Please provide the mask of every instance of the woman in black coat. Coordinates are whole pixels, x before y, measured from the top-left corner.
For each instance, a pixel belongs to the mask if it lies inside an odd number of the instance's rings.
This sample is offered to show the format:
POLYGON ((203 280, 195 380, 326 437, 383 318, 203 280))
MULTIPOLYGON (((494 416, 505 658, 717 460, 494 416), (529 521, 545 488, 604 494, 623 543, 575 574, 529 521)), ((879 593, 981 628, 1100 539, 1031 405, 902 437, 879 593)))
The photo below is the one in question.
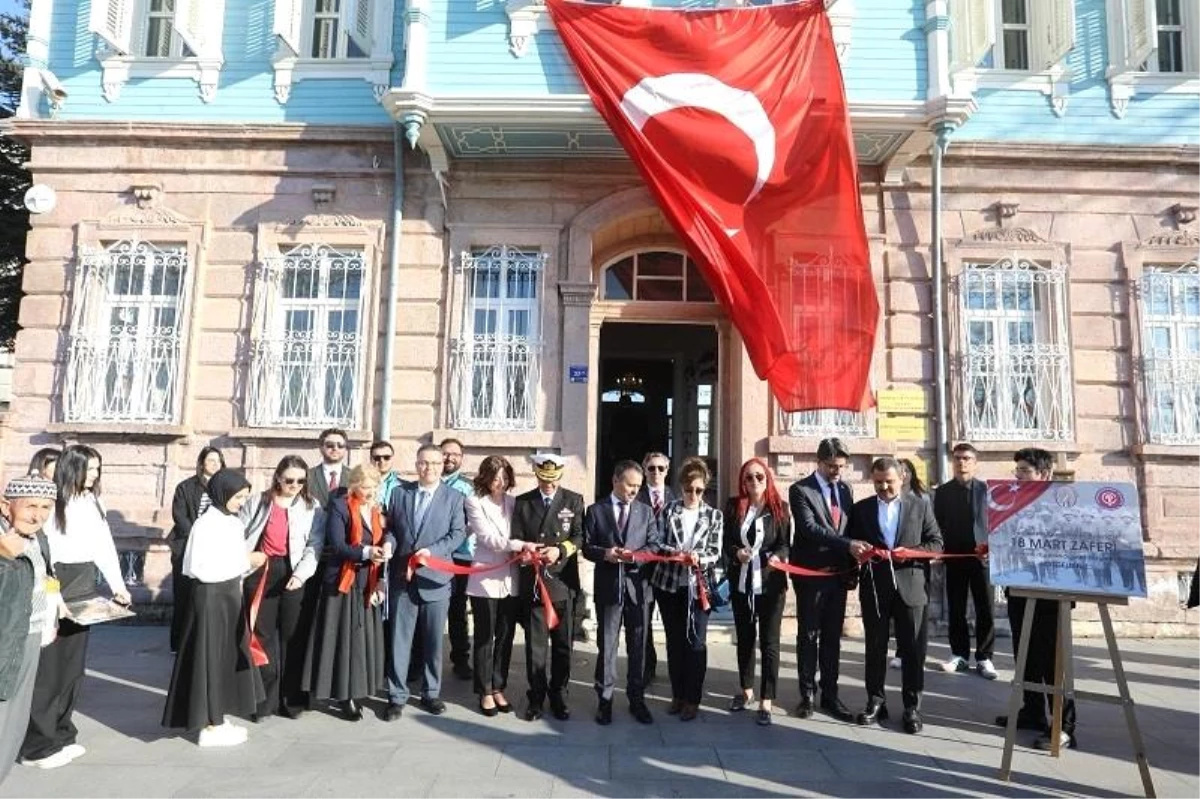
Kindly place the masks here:
POLYGON ((211 503, 206 487, 210 478, 226 466, 221 450, 208 445, 202 449, 197 458, 195 475, 180 482, 176 487, 172 504, 172 514, 174 525, 170 535, 173 601, 170 635, 170 649, 172 653, 176 652, 180 643, 183 623, 191 600, 191 579, 183 574, 182 567, 184 554, 192 526, 211 503))
POLYGON ((782 499, 767 464, 759 458, 751 458, 740 469, 739 494, 729 500, 724 516, 723 548, 729 567, 729 583, 735 621, 737 658, 741 692, 732 698, 730 711, 743 711, 752 700, 756 638, 761 651, 762 669, 757 723, 769 726, 779 669, 781 621, 786 600, 787 580, 785 573, 769 567, 772 562, 788 562, 792 521, 787 502, 782 499))

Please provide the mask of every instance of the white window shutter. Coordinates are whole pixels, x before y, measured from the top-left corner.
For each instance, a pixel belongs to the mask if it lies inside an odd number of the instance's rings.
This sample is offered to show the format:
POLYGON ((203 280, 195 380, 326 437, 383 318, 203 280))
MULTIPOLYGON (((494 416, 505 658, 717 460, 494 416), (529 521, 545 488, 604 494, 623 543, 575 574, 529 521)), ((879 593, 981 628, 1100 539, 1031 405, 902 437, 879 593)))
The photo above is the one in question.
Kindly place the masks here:
POLYGON ((301 37, 303 8, 304 4, 303 0, 275 0, 274 23, 274 34, 297 56, 302 54, 301 37))
POLYGON ((1039 47, 1035 47, 1033 57, 1040 63, 1030 64, 1038 70, 1045 70, 1061 62, 1074 47, 1075 39, 1075 15, 1074 0, 1039 0, 1030 4, 1031 10, 1030 28, 1033 35, 1040 38, 1039 47))
POLYGON ((1124 0, 1125 4, 1126 48, 1126 69, 1139 71, 1157 47, 1156 0, 1124 0))
POLYGON ((371 0, 349 0, 348 5, 349 17, 346 27, 349 36, 364 54, 371 54, 374 4, 371 0))
POLYGON ((949 7, 951 22, 950 32, 951 50, 951 71, 957 71, 976 67, 994 43, 994 29, 991 8, 991 0, 950 0, 949 7))
POLYGON ((89 24, 89 32, 96 34, 111 48, 121 54, 128 55, 131 50, 132 12, 133 0, 92 0, 89 24))
POLYGON ((192 52, 199 57, 220 55, 224 13, 224 0, 176 0, 175 13, 173 24, 176 32, 192 52))

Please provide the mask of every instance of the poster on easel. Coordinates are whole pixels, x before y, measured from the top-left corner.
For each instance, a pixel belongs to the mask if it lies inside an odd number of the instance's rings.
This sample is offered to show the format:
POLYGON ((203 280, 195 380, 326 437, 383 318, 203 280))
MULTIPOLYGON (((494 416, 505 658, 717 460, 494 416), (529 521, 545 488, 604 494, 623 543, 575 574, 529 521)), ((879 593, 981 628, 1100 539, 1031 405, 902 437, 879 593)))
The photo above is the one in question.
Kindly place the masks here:
POLYGON ((1063 592, 1146 598, 1147 594, 1139 499, 1134 486, 1128 483, 988 480, 988 543, 990 576, 994 585, 1063 592))

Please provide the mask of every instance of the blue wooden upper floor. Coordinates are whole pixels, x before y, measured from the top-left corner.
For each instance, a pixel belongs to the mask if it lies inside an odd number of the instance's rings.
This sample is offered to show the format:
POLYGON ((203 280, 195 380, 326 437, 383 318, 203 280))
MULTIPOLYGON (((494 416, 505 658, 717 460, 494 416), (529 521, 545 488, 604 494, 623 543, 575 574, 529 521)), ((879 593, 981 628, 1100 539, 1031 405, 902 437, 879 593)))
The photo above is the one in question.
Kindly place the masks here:
MULTIPOLYGON (((421 141, 457 156, 480 155, 469 131, 479 127, 483 142, 511 133, 495 155, 553 154, 557 145, 538 150, 546 131, 585 144, 582 152, 618 152, 591 108, 540 0, 32 0, 29 55, 23 116, 53 116, 62 120, 170 121, 387 125, 392 119, 437 129, 436 141, 426 129, 421 141)), ((962 125, 957 138, 1123 145, 1196 144, 1200 138, 1200 0, 826 0, 841 58, 860 150, 873 148, 881 159, 902 145, 906 134, 945 122, 962 125)), ((622 0, 627 4, 696 8, 765 4, 771 0, 622 0)))

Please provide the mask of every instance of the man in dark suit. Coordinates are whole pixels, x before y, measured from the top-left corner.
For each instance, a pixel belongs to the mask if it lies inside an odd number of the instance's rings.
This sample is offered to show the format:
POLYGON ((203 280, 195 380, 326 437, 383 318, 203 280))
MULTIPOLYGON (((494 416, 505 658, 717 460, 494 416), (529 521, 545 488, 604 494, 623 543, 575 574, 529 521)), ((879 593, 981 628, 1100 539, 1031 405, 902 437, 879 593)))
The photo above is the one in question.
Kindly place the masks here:
MULTIPOLYGON (((903 726, 908 733, 919 733, 923 726, 919 710, 923 686, 928 604, 929 560, 893 560, 888 557, 865 565, 859 581, 859 595, 866 638, 865 680, 868 697, 866 708, 857 718, 860 725, 876 724, 888 718, 884 689, 887 670, 889 622, 894 622, 898 651, 902 653, 902 672, 903 726)), ((870 471, 876 496, 854 503, 848 532, 850 537, 878 549, 890 551, 899 548, 939 553, 943 544, 930 502, 913 496, 901 497, 901 466, 894 458, 886 457, 875 460, 870 471)))
POLYGON ((630 560, 633 552, 652 549, 661 539, 661 534, 654 522, 651 508, 635 500, 643 480, 643 469, 636 461, 622 460, 614 468, 611 494, 588 508, 584 523, 584 557, 595 564, 593 598, 597 614, 597 633, 598 653, 595 674, 595 688, 599 699, 596 721, 604 726, 612 722, 612 698, 615 684, 620 630, 624 624, 627 665, 626 691, 632 715, 641 723, 648 724, 654 721, 644 700, 644 659, 647 598, 650 588, 642 566, 630 560))
POLYGON ((307 480, 310 495, 320 503, 324 509, 330 505, 330 497, 346 493, 349 477, 349 470, 346 465, 348 450, 348 438, 346 432, 337 428, 330 428, 321 433, 319 440, 322 463, 309 469, 307 480))
POLYGON ((820 442, 816 453, 817 467, 813 473, 789 487, 789 503, 796 526, 788 560, 795 566, 844 573, 827 577, 794 577, 793 584, 797 598, 798 631, 796 636, 801 700, 796 712, 801 719, 811 717, 814 709, 818 662, 820 667, 821 708, 840 721, 853 721, 855 716, 838 697, 840 644, 845 616, 847 589, 852 580, 846 575, 856 567, 856 558, 869 549, 868 544, 845 537, 854 494, 840 479, 849 462, 849 451, 838 438, 829 438, 820 442))
POLYGON ((443 633, 446 627, 453 575, 424 567, 417 568, 410 582, 407 575, 410 556, 420 554, 448 560, 466 536, 463 495, 441 482, 443 460, 440 448, 427 443, 418 449, 416 462, 417 484, 394 491, 387 513, 388 530, 397 542, 389 570, 388 623, 392 628, 390 661, 387 670, 389 701, 385 716, 388 721, 400 718, 409 695, 406 680, 414 635, 421 636, 424 658, 421 707, 436 716, 445 711, 445 705, 440 698, 443 633))
POLYGON ((582 544, 584 511, 583 496, 560 486, 566 461, 556 454, 539 453, 531 457, 539 487, 516 497, 511 525, 512 539, 539 543, 544 585, 560 623, 552 630, 548 628, 542 598, 537 594, 534 568, 524 565, 520 570, 520 599, 524 607, 528 702, 524 717, 531 721, 542 718, 544 701, 549 697, 552 713, 559 720, 568 720, 570 715, 567 703, 573 641, 572 600, 580 589, 577 553, 582 544), (549 678, 546 672, 549 655, 549 678))
MULTIPOLYGON (((667 482, 670 461, 665 454, 658 452, 650 452, 645 455, 642 462, 645 475, 645 481, 637 496, 637 501, 650 506, 653 512, 655 523, 661 525, 662 514, 666 507, 679 498, 667 482)), ((653 622, 655 603, 653 592, 647 595, 647 606, 645 682, 649 686, 656 678, 657 655, 654 643, 653 622)))
MULTIPOLYGON (((993 599, 987 564, 983 558, 955 558, 944 561, 947 606, 949 618, 949 640, 952 656, 942 667, 947 673, 966 672, 971 651, 967 612, 968 592, 973 599, 976 625, 975 670, 984 678, 994 680, 997 676, 992 660, 994 644, 993 599)), ((979 553, 987 541, 987 483, 974 478, 977 465, 977 452, 970 443, 959 443, 952 450, 954 477, 937 488, 934 497, 935 518, 944 538, 945 552, 959 554, 979 553)))

